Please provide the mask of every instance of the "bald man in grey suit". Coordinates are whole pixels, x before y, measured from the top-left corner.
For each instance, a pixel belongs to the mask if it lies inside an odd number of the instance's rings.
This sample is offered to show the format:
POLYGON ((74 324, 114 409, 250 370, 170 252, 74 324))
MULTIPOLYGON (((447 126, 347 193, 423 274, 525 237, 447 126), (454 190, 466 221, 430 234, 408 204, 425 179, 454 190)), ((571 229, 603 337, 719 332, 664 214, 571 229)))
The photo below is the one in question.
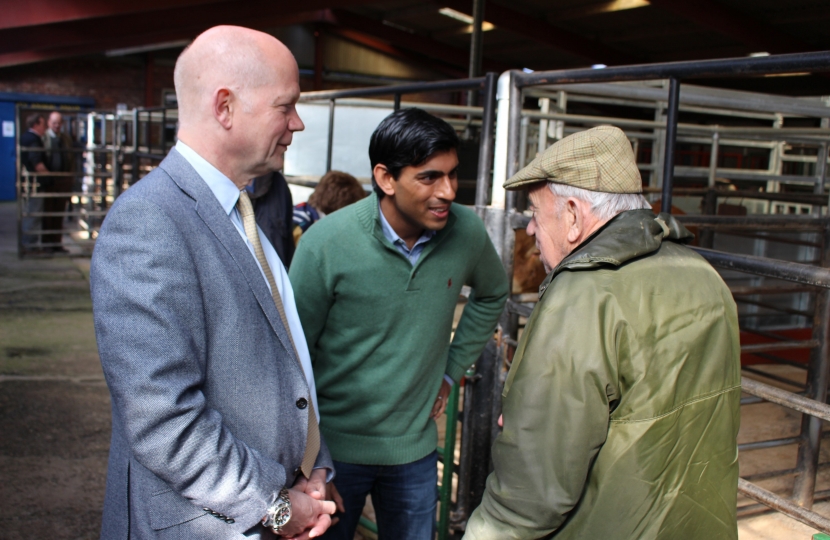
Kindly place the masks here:
POLYGON ((91 282, 96 332, 100 355, 112 399, 113 423, 102 538, 216 539, 294 537, 302 539, 320 535, 329 525, 335 504, 324 499, 333 470, 329 453, 318 433, 314 379, 288 276, 261 230, 247 221, 245 188, 251 179, 282 167, 284 151, 303 124, 294 107, 299 95, 298 68, 291 53, 270 35, 237 27, 216 27, 199 36, 177 61, 174 78, 179 105, 179 142, 157 169, 118 198, 103 225, 92 260, 91 282))

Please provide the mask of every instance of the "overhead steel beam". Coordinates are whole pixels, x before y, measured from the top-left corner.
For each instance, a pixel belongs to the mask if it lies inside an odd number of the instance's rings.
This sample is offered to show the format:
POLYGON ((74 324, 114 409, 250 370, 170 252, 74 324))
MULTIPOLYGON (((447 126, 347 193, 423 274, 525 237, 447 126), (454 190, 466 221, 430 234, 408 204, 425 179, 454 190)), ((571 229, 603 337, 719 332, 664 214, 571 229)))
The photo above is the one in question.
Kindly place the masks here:
POLYGON ((465 74, 462 70, 448 66, 442 62, 428 61, 422 58, 417 58, 411 53, 374 37, 352 29, 334 26, 327 29, 328 32, 366 47, 391 56, 410 62, 414 63, 424 68, 439 72, 451 77, 463 78, 465 74))
MULTIPOLYGON (((467 69, 470 59, 468 50, 453 47, 426 37, 412 34, 384 25, 379 21, 341 10, 333 10, 337 22, 342 26, 388 42, 392 46, 409 50, 433 59, 467 69)), ((483 59, 483 68, 488 71, 504 71, 508 69, 507 65, 483 59)))
POLYGON ((173 31, 177 29, 189 29, 191 34, 219 24, 244 24, 258 29, 284 25, 284 18, 302 13, 334 7, 364 4, 372 0, 306 0, 302 2, 274 2, 270 0, 251 0, 244 2, 222 0, 203 4, 197 7, 173 5, 170 9, 143 11, 82 20, 51 23, 37 26, 8 28, 0 30, 0 54, 35 51, 63 47, 71 47, 120 38, 132 34, 145 34, 153 32, 173 31))
POLYGON ((141 2, 114 2, 110 0, 88 0, 81 2, 57 2, 53 0, 28 0, 24 2, 5 2, 3 8, 3 16, 0 20, 0 30, 15 28, 27 28, 50 24, 132 14, 149 11, 169 9, 175 7, 191 7, 212 2, 209 0, 145 0, 141 2))
POLYGON ((736 11, 713 0, 698 0, 691 2, 684 0, 649 0, 652 5, 664 9, 702 26, 709 28, 754 48, 759 52, 784 53, 803 52, 817 50, 817 48, 806 43, 795 37, 780 31, 768 24, 753 18, 753 14, 736 11))
MULTIPOLYGON (((124 32, 120 35, 80 43, 72 45, 56 46, 34 50, 0 54, 0 68, 46 61, 103 52, 109 50, 155 44, 194 38, 207 27, 202 22, 197 25, 181 25, 175 28, 163 29, 156 28, 151 31, 141 31, 137 28, 130 32, 124 32)), ((255 18, 234 20, 229 22, 255 27, 260 24, 264 27, 273 27, 310 22, 327 22, 330 16, 326 10, 313 11, 290 16, 279 16, 274 20, 260 16, 255 18)))
MULTIPOLYGON (((606 45, 596 40, 587 38, 568 30, 550 24, 538 18, 527 15, 493 2, 489 2, 486 7, 487 20, 497 27, 516 33, 525 38, 553 47, 591 63, 613 64, 617 65, 637 63, 640 59, 606 45)), ((436 5, 447 6, 465 13, 469 12, 471 8, 470 0, 434 0, 436 5)))

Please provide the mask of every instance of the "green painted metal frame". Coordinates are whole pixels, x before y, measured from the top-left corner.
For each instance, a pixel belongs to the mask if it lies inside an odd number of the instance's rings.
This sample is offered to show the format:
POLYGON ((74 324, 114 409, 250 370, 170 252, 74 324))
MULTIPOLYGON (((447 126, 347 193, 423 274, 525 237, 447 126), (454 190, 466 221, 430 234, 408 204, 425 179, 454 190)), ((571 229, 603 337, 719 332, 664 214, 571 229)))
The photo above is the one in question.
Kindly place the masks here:
POLYGON ((447 540, 449 533, 449 517, 452 493, 452 480, 456 467, 454 456, 458 417, 458 404, 461 384, 454 384, 451 390, 445 412, 446 417, 445 440, 444 448, 438 446, 438 452, 443 464, 443 473, 439 493, 440 509, 438 527, 438 540, 447 540))

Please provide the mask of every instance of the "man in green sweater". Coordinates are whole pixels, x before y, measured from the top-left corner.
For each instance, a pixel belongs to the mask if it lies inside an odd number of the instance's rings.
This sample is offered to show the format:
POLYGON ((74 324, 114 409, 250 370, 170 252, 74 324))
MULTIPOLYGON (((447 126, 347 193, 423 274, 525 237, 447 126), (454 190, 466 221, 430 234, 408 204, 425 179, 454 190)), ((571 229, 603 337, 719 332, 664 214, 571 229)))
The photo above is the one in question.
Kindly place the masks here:
POLYGON ((505 273, 480 219, 469 209, 453 203, 457 188, 457 134, 447 123, 419 109, 406 109, 389 115, 372 134, 369 151, 373 172, 373 195, 334 213, 308 229, 300 241, 289 272, 314 369, 323 432, 335 462, 336 482, 345 510, 324 539, 352 540, 367 495, 371 493, 381 540, 432 540, 437 497, 436 419, 442 414, 452 384, 457 384, 491 337, 509 291, 505 273), (451 342, 451 333, 455 309, 463 284, 472 290, 451 342))

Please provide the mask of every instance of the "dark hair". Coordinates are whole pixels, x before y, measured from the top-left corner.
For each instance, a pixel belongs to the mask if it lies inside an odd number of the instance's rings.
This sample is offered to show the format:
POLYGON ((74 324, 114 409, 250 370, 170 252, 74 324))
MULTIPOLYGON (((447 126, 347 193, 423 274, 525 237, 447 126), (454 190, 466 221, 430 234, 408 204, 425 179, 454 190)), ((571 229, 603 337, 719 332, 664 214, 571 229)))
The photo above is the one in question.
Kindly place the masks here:
POLYGON ((38 113, 34 113, 27 116, 26 121, 26 126, 30 129, 37 125, 46 118, 42 114, 38 113))
POLYGON ((308 204, 320 211, 329 214, 361 199, 366 196, 366 192, 356 178, 349 174, 341 171, 332 170, 324 175, 308 200, 308 204))
MULTIPOLYGON (((369 149, 369 156, 373 171, 377 164, 384 164, 392 177, 397 180, 403 168, 410 166, 418 166, 424 163, 435 153, 456 149, 459 145, 459 139, 454 129, 445 121, 417 108, 409 108, 394 112, 385 118, 372 134, 369 149)), ((378 186, 372 173, 372 186, 380 199, 385 194, 378 186)))

